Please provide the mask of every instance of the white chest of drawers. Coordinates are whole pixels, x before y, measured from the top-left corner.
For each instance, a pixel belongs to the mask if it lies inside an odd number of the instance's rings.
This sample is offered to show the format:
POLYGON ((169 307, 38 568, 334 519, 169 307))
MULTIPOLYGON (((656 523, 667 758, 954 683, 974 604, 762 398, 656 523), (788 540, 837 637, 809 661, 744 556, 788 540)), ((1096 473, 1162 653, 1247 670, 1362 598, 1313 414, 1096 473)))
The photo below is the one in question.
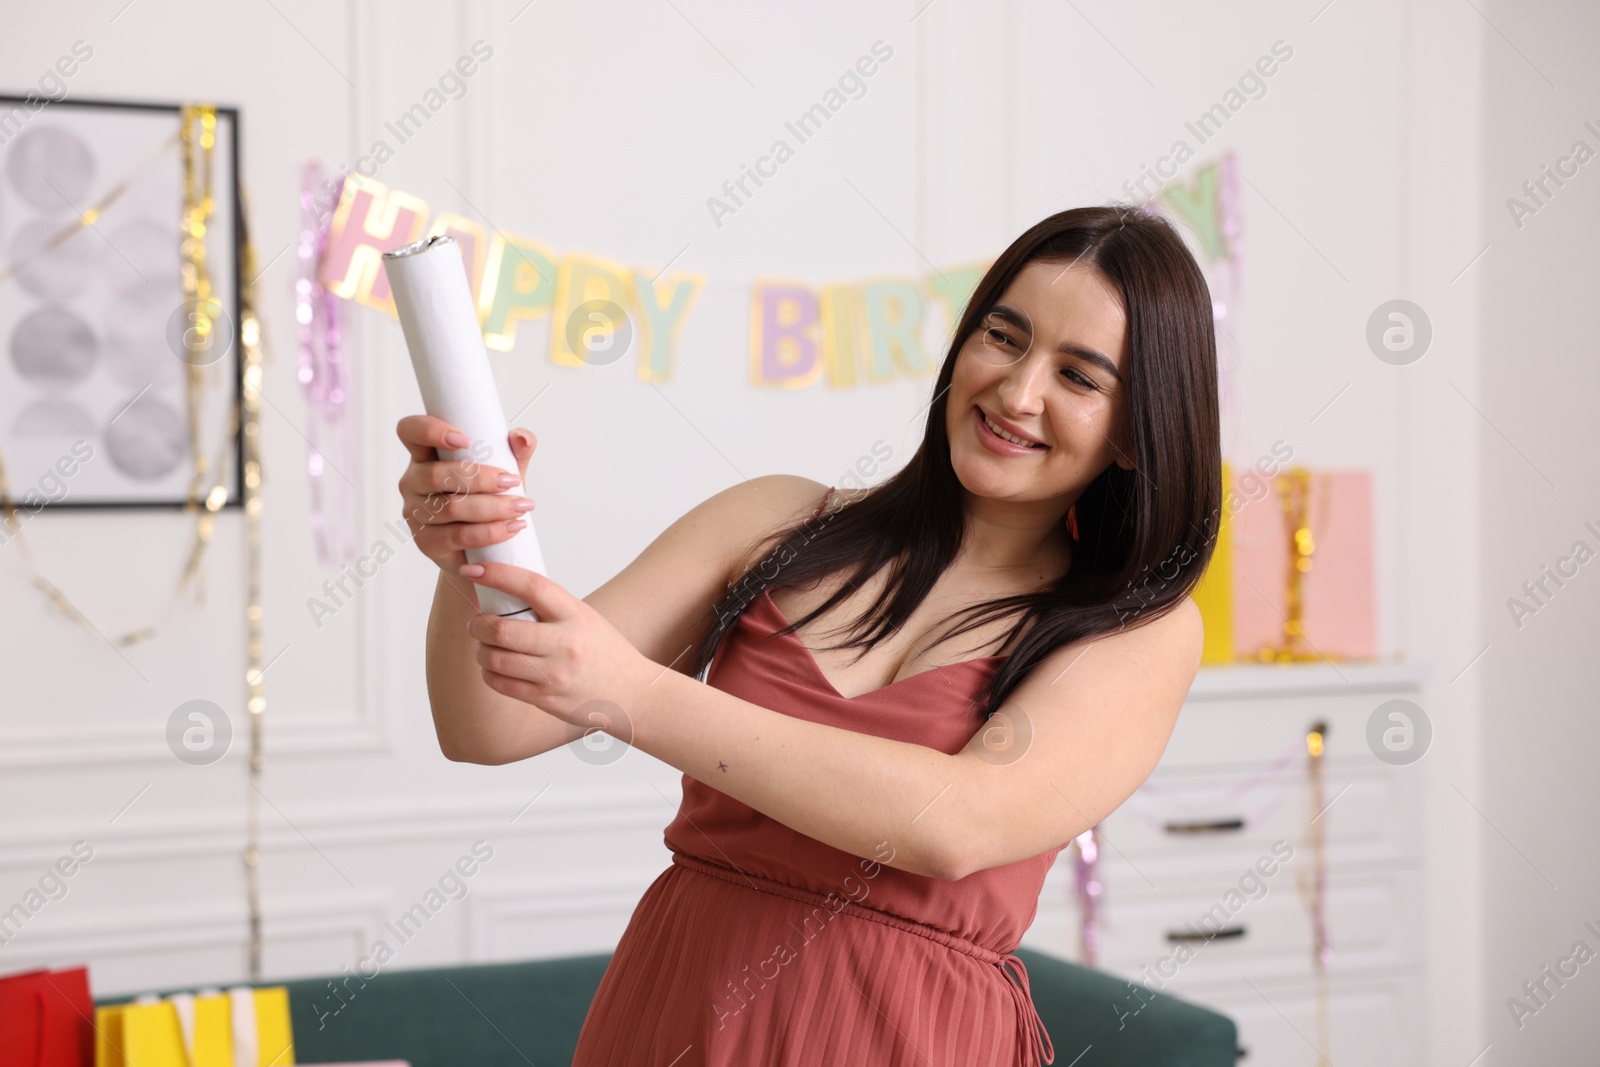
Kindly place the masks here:
MULTIPOLYGON (((1154 990, 1223 1011, 1237 1021, 1243 1067, 1289 1067, 1327 1062, 1397 1067, 1423 1062, 1421 1011, 1422 846, 1421 799, 1428 760, 1397 767, 1379 760, 1368 746, 1367 723, 1377 706, 1396 697, 1416 700, 1426 670, 1405 664, 1203 667, 1161 761, 1147 783, 1100 827, 1098 968, 1142 984, 1145 990, 1105 1009, 1120 1018, 1154 990), (1313 919, 1320 835, 1322 909, 1329 951, 1319 993, 1313 919), (1315 723, 1325 724, 1320 798, 1313 792, 1305 737, 1315 723)), ((1051 873, 1025 945, 1080 959, 1080 909, 1072 875, 1075 849, 1067 849, 1051 873)))

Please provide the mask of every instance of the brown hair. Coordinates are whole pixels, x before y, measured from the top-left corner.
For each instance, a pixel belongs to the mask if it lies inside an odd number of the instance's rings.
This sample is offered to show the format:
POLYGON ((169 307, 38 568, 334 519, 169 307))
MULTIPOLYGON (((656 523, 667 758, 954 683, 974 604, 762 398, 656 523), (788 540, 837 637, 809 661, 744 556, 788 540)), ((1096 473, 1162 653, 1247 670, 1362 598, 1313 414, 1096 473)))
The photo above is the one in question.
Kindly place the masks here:
POLYGON ((984 601, 955 613, 967 619, 945 639, 1014 613, 1019 617, 1006 643, 1017 642, 982 696, 983 714, 992 714, 1032 668, 1058 647, 1159 617, 1178 605, 1198 581, 1212 554, 1222 495, 1216 348, 1211 296, 1201 270, 1172 224, 1155 214, 1118 205, 1069 209, 1044 219, 1019 236, 990 266, 968 300, 933 387, 922 442, 908 464, 889 479, 847 501, 835 492, 822 516, 789 526, 763 540, 775 547, 727 590, 698 651, 693 673, 701 677, 736 618, 765 589, 803 586, 848 569, 848 579, 828 600, 786 628, 789 632, 822 615, 883 567, 890 566, 883 598, 848 626, 848 639, 832 647, 869 649, 905 623, 955 556, 964 532, 963 490, 951 464, 945 401, 958 352, 1022 267, 1034 261, 1092 266, 1120 293, 1127 321, 1126 403, 1133 471, 1109 463, 1076 500, 1077 539, 1060 523, 1061 537, 1072 539, 1070 572, 1042 591, 984 601))

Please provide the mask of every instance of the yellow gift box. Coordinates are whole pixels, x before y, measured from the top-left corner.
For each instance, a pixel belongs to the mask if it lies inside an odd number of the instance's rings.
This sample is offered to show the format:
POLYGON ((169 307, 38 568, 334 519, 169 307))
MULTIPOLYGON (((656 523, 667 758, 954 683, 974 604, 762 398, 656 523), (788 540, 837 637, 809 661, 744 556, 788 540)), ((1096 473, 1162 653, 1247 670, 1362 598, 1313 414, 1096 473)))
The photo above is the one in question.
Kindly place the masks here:
POLYGON ((286 986, 174 995, 163 1000, 141 1000, 96 1009, 96 1067, 286 1067, 295 1063, 286 986), (235 1063, 235 1048, 245 1056, 243 1063, 235 1063), (252 1045, 256 1051, 253 1061, 247 1052, 252 1045))

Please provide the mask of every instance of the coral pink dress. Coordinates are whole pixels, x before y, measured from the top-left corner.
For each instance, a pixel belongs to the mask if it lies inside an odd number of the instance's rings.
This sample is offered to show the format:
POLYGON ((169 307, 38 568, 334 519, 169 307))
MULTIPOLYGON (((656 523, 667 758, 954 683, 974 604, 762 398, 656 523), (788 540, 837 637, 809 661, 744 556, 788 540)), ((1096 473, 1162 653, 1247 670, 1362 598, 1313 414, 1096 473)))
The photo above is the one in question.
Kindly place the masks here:
MULTIPOLYGON (((1032 1004, 1024 965, 1013 953, 1034 917, 1044 877, 1065 844, 1034 858, 980 871, 952 883, 885 866, 887 847, 876 857, 857 857, 797 832, 686 774, 680 811, 664 832, 672 863, 645 891, 600 983, 579 1037, 572 1067, 822 1067, 1010 1067, 1054 1062, 1054 1050, 1032 1004)), ((789 623, 765 592, 740 617, 711 666, 708 684, 761 706, 812 721, 957 753, 983 724, 975 700, 1001 660, 997 657, 964 661, 919 673, 853 699, 839 695, 796 634, 763 641, 789 623)))

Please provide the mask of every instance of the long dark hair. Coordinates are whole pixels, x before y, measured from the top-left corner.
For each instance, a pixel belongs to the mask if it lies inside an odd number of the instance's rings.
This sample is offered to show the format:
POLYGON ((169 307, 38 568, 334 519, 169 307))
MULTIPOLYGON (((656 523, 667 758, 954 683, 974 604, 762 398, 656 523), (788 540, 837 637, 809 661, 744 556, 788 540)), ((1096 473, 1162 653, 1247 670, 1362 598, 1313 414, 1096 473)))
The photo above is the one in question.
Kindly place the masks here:
POLYGON ((869 649, 905 624, 956 555, 965 527, 962 487, 951 464, 945 402, 959 351, 1020 270, 1033 261, 1093 266, 1120 293, 1128 327, 1127 414, 1133 471, 1111 462, 1075 502, 1076 540, 1068 531, 1063 507, 1062 537, 1071 540, 1070 572, 1044 590, 972 604, 954 615, 968 617, 943 640, 1003 617, 1019 615, 1006 643, 1016 642, 979 701, 984 716, 992 714, 1026 675, 1056 648, 1099 634, 1149 622, 1176 607, 1196 583, 1211 557, 1222 496, 1216 349, 1211 296, 1201 270, 1171 223, 1153 213, 1116 206, 1091 206, 1053 214, 1019 236, 986 271, 965 308, 933 387, 922 442, 908 464, 882 484, 857 494, 834 492, 822 514, 779 530, 764 541, 774 548, 728 589, 698 650, 693 674, 702 677, 736 618, 765 589, 805 586, 848 569, 848 579, 825 602, 783 631, 793 631, 828 611, 883 567, 889 566, 884 597, 847 628, 848 639, 832 647, 869 649))

